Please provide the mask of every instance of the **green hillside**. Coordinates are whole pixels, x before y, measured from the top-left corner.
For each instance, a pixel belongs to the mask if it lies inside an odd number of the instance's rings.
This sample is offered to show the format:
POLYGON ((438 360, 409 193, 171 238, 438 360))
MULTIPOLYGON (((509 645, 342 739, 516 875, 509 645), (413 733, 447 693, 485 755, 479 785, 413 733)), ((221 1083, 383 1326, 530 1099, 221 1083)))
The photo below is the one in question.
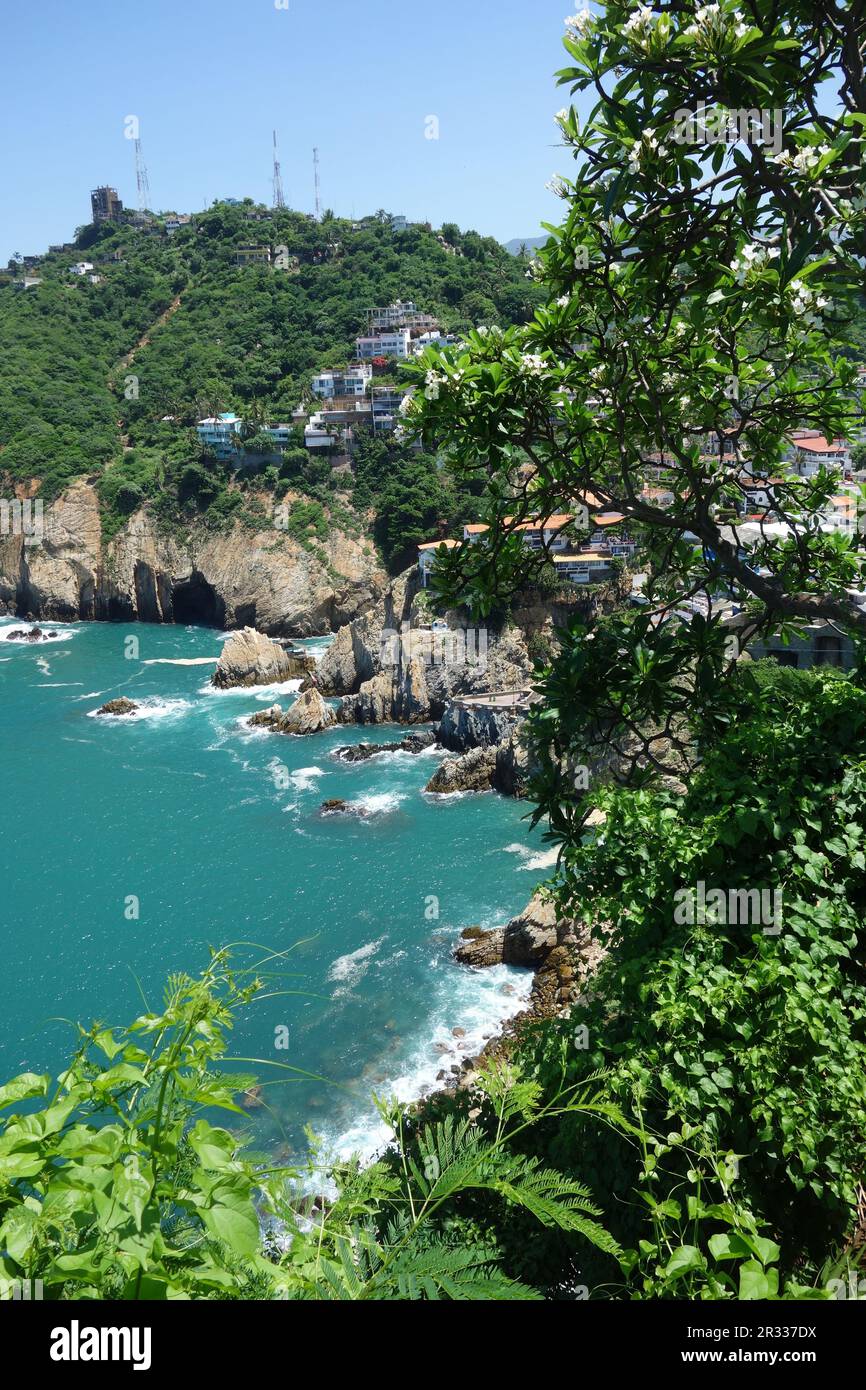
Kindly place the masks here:
MULTIPOLYGON (((321 222, 289 210, 271 213, 248 202, 239 205, 217 204, 172 235, 116 223, 80 230, 75 250, 48 256, 37 269, 43 283, 24 292, 9 278, 0 283, 0 333, 5 359, 0 391, 0 473, 15 481, 38 479, 40 495, 50 500, 75 476, 100 474, 107 528, 112 531, 144 497, 153 496, 169 515, 192 504, 212 518, 242 512, 242 497, 229 469, 208 459, 202 469, 200 445, 191 427, 201 414, 233 409, 253 423, 290 419, 314 370, 350 361, 369 307, 403 298, 438 316, 445 330, 460 332, 476 324, 524 322, 531 314, 539 293, 514 258, 494 240, 447 224, 438 232, 421 225, 396 233, 383 212, 355 223, 325 215, 321 222), (234 263, 239 246, 285 244, 294 263, 289 271, 234 263), (100 284, 68 273, 80 258, 93 262, 100 284)), ((331 473, 327 461, 309 457, 290 449, 280 473, 269 468, 256 484, 322 495, 331 473)), ((419 533, 449 505, 418 456, 406 461, 410 494, 429 492, 418 522, 419 533)), ((393 487, 389 471, 402 452, 393 445, 364 459, 363 505, 377 507, 377 478, 393 487)))

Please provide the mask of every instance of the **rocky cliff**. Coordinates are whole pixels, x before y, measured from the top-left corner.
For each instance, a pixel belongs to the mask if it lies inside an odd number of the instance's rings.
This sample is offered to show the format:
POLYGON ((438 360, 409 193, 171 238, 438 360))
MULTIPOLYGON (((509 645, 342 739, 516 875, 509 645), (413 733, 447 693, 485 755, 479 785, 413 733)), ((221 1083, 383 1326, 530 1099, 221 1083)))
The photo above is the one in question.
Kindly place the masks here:
POLYGON ((336 630, 374 607, 387 582, 369 543, 350 537, 335 528, 315 553, 280 530, 266 525, 258 532, 237 522, 221 532, 200 524, 169 535, 146 507, 134 513, 119 534, 106 543, 102 537, 98 496, 93 482, 78 480, 45 509, 43 538, 0 537, 0 612, 60 621, 101 619, 131 621, 198 623, 225 628, 253 626, 272 635, 303 636, 336 630))
POLYGON ((278 643, 251 628, 246 627, 231 634, 225 642, 212 679, 212 684, 219 689, 275 684, 306 676, 314 670, 315 660, 305 653, 288 652, 278 643))
POLYGON ((473 628, 462 613, 448 612, 441 627, 433 631, 424 607, 417 567, 410 568, 388 585, 380 601, 337 633, 317 672, 321 688, 328 694, 343 697, 339 718, 346 722, 380 723, 393 721, 409 723, 441 718, 452 695, 516 689, 526 687, 533 669, 523 632, 516 626, 473 628))
POLYGON ((538 892, 523 912, 504 927, 488 930, 469 928, 464 931, 455 950, 456 959, 467 966, 484 967, 502 963, 527 967, 535 971, 529 1012, 536 1016, 549 1016, 568 1012, 570 1007, 579 997, 604 955, 604 945, 592 936, 590 928, 582 922, 561 917, 553 904, 538 892))

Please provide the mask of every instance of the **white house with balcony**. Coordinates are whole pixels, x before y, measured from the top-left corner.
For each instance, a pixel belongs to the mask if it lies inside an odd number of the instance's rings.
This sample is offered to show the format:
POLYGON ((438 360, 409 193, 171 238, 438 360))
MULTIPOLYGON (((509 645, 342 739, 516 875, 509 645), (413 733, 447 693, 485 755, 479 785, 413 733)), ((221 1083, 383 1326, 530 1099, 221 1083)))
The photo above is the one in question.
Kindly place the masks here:
POLYGON ((231 458, 238 452, 239 438, 243 423, 240 417, 230 412, 225 412, 213 417, 207 417, 199 421, 196 426, 196 431, 205 450, 221 459, 231 458))
POLYGON ((439 329, 439 321, 435 316, 419 311, 414 301, 397 300, 391 305, 371 308, 367 310, 369 332, 373 334, 390 331, 401 328, 426 331, 439 329))
MULTIPOLYGON (((565 529, 571 525, 580 525, 580 518, 567 514, 558 514, 545 518, 515 523, 513 517, 507 516, 503 519, 505 528, 509 534, 519 535, 530 549, 535 550, 547 549, 553 552, 569 550, 574 544, 574 539, 565 534, 565 529)), ((489 527, 484 524, 466 524, 464 528, 464 540, 474 541, 488 531, 489 527)))
POLYGON ((816 475, 822 467, 831 470, 849 473, 852 467, 851 451, 846 441, 840 439, 829 440, 815 431, 796 432, 792 439, 790 458, 793 468, 800 477, 808 478, 816 475))
POLYGON ((366 392, 367 385, 372 379, 372 366, 367 363, 357 363, 345 368, 323 371, 312 379, 311 388, 314 394, 321 399, 330 400, 340 397, 358 396, 363 397, 366 392))
POLYGON ((439 330, 432 330, 423 333, 413 339, 412 350, 414 355, 419 356, 429 347, 439 348, 439 349, 454 345, 457 341, 455 335, 444 334, 439 330))
POLYGON ((68 273, 74 275, 81 277, 93 273, 95 269, 94 264, 88 261, 81 261, 70 266, 68 273))
POLYGON ((460 545, 460 541, 450 538, 441 540, 424 543, 418 546, 419 559, 418 563, 423 588, 427 588, 436 559, 437 553, 443 550, 449 551, 460 545))
POLYGON ((403 402, 413 392, 397 387, 373 387, 371 400, 372 426, 374 433, 388 433, 393 431, 400 419, 403 402))
POLYGON ((263 427, 260 432, 270 437, 276 449, 284 449, 292 442, 295 427, 291 424, 281 423, 263 427))
POLYGON ((558 576, 565 580, 579 584, 602 581, 610 576, 612 556, 608 553, 592 551, 583 551, 575 554, 553 556, 553 562, 558 576))
POLYGON ((358 338, 356 342, 356 354, 363 361, 369 361, 378 356, 405 359, 410 355, 411 334, 408 328, 358 338))

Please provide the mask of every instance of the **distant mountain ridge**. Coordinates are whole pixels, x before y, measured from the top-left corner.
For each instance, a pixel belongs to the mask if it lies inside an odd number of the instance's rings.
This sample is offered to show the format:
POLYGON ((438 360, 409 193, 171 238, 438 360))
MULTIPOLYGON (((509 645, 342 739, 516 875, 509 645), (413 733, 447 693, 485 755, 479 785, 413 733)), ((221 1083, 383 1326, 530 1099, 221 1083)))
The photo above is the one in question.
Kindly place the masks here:
POLYGON ((505 249, 511 254, 517 256, 520 252, 521 246, 525 246, 528 251, 537 249, 545 244, 549 238, 545 233, 544 235, 522 238, 514 238, 504 243, 505 249))

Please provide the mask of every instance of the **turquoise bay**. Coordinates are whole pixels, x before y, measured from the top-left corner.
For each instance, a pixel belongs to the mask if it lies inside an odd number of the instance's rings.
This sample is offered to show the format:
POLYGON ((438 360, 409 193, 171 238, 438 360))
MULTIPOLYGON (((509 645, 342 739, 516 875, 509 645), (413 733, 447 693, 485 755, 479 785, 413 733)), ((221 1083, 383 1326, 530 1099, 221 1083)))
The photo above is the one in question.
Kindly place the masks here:
POLYGON ((396 730, 347 727, 301 740, 245 729, 244 717, 276 700, 292 700, 285 691, 213 692, 208 686, 212 665, 174 663, 218 656, 223 635, 210 629, 107 624, 44 627, 58 638, 35 645, 7 641, 13 620, 0 620, 0 707, 3 716, 6 825, 0 968, 5 985, 0 1074, 58 1069, 75 1038, 68 1020, 126 1022, 159 997, 171 971, 200 969, 210 946, 244 941, 237 958, 247 964, 272 951, 291 952, 282 964, 294 974, 272 988, 291 991, 255 1005, 232 1034, 234 1055, 263 1059, 247 1066, 264 1084, 263 1105, 250 1113, 261 1141, 299 1151, 307 1123, 335 1150, 371 1152, 379 1138, 371 1091, 411 1098, 478 1045, 526 997, 528 977, 505 967, 475 974, 453 964, 450 950, 464 925, 497 925, 521 909, 547 872, 539 836, 527 830, 524 805, 491 794, 439 799, 422 793, 440 754, 388 754, 354 765, 335 759, 334 749, 349 742, 393 740, 396 730), (137 719, 93 717, 99 705, 122 694, 142 705, 137 719), (366 816, 322 816, 321 801, 341 797, 366 808, 366 816), (300 1067, 324 1080, 294 1079, 274 1062, 300 1067), (138 656, 127 657, 129 638, 138 639, 138 656))

